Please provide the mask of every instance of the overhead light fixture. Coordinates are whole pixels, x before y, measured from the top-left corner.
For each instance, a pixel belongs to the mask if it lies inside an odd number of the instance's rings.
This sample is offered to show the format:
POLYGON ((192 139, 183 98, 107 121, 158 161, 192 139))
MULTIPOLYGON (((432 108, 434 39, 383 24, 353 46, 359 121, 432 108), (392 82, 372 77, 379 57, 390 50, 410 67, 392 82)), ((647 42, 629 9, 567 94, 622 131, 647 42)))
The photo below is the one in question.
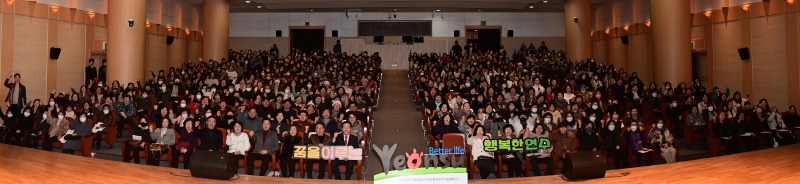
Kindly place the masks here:
POLYGON ((541 2, 545 3, 548 3, 548 1, 546 0, 541 2))
POLYGON ((627 25, 622 28, 626 31, 628 31, 629 27, 629 25, 628 27, 627 25))
POLYGON ((744 4, 743 6, 742 4, 742 8, 744 11, 748 11, 749 10, 749 6, 751 5, 747 4, 744 4))
POLYGON ((652 26, 651 25, 651 22, 649 21, 644 24, 648 27, 652 26))
POLYGON ((246 3, 250 3, 252 1, 247 0, 249 1, 245 1, 246 3))
POLYGON ((312 12, 315 10, 312 10, 314 9, 310 10, 312 12))
POLYGON ((192 32, 188 29, 185 30, 186 35, 188 35, 192 32))
POLYGON ((534 6, 529 6, 530 9, 534 8, 534 6))
POLYGON ((607 34, 611 33, 610 32, 610 29, 606 29, 605 32, 607 34))
POLYGON ((442 10, 436 10, 438 12, 442 10))
POLYGON ((477 10, 480 12, 481 12, 481 10, 477 10))
POLYGON ((257 8, 262 8, 262 6, 257 6, 257 8))
POLYGON ((57 13, 59 9, 59 7, 55 5, 51 5, 50 7, 53 13, 56 14, 57 14, 57 13))
POLYGON ((704 15, 707 17, 710 17, 711 15, 711 11, 707 11, 705 13, 704 11, 704 15))
POLYGON ((89 18, 93 20, 93 19, 95 16, 95 12, 87 12, 87 13, 89 17, 89 18))

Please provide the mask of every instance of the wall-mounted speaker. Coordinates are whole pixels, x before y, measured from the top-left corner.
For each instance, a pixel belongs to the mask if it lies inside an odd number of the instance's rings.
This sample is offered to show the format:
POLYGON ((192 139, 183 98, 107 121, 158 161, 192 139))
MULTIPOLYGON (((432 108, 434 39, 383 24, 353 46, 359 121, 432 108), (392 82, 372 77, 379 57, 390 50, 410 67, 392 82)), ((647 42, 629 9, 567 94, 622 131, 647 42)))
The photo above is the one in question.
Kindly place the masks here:
POLYGON ((741 60, 746 60, 750 59, 750 55, 748 46, 743 48, 739 48, 738 51, 739 55, 741 60))
POLYGON ((623 45, 624 44, 628 44, 629 40, 628 41, 628 36, 621 36, 620 39, 623 45))
POLYGON ((454 37, 460 37, 460 30, 454 30, 454 37))
POLYGON ((507 30, 507 37, 513 37, 514 33, 513 35, 514 31, 512 30, 507 30))
POLYGON ((51 47, 50 50, 50 59, 55 60, 57 60, 59 58, 61 50, 61 48, 59 48, 51 47))
POLYGON ((276 37, 282 37, 282 30, 276 30, 276 37))
POLYGON ((171 36, 167 36, 166 41, 167 44, 170 45, 173 43, 175 37, 171 36))
POLYGON ((332 30, 332 37, 338 37, 338 30, 332 30))

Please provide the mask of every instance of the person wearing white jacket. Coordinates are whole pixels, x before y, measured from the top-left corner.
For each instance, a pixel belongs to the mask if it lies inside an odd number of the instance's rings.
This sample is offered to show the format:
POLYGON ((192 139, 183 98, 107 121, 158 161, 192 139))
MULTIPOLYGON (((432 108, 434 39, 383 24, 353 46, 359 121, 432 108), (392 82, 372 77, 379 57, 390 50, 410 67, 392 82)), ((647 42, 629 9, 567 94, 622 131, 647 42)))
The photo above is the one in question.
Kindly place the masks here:
POLYGON ((236 120, 233 124, 233 131, 227 135, 226 142, 229 148, 227 152, 239 156, 243 157, 248 150, 250 149, 250 145, 249 138, 248 134, 242 132, 242 123, 236 120))

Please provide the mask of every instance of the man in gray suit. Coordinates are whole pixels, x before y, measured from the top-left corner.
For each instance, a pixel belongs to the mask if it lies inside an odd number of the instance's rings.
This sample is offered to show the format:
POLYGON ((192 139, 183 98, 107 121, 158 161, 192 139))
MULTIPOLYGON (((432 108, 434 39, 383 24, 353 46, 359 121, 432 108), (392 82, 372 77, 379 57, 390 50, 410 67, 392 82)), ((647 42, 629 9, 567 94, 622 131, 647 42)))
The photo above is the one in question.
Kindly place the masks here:
POLYGON ((263 130, 253 131, 250 132, 251 142, 255 142, 255 146, 250 154, 247 158, 246 164, 248 169, 248 175, 253 175, 254 160, 261 160, 260 175, 263 176, 265 175, 270 162, 272 159, 273 153, 279 151, 279 145, 278 134, 274 129, 270 129, 271 125, 269 120, 264 120, 261 122, 263 130))

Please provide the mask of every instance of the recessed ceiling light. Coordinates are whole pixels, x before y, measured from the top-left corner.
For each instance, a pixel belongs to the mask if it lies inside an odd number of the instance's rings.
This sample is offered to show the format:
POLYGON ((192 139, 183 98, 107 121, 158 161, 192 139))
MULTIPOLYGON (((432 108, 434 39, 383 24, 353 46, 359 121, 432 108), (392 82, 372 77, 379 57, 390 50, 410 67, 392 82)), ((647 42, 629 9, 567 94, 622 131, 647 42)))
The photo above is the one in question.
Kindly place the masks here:
POLYGON ((257 8, 262 8, 262 6, 257 6, 257 8))
POLYGON ((482 10, 477 10, 480 12, 482 10))
POLYGON ((313 12, 315 10, 311 9, 313 10, 309 10, 313 12))
POLYGON ((252 1, 245 1, 246 3, 250 3, 252 1))
POLYGON ((436 10, 438 12, 442 10, 436 10))
POLYGON ((548 3, 548 1, 546 0, 544 0, 543 3, 548 3))
POLYGON ((533 6, 529 6, 530 9, 531 7, 531 9, 535 7, 533 6))

